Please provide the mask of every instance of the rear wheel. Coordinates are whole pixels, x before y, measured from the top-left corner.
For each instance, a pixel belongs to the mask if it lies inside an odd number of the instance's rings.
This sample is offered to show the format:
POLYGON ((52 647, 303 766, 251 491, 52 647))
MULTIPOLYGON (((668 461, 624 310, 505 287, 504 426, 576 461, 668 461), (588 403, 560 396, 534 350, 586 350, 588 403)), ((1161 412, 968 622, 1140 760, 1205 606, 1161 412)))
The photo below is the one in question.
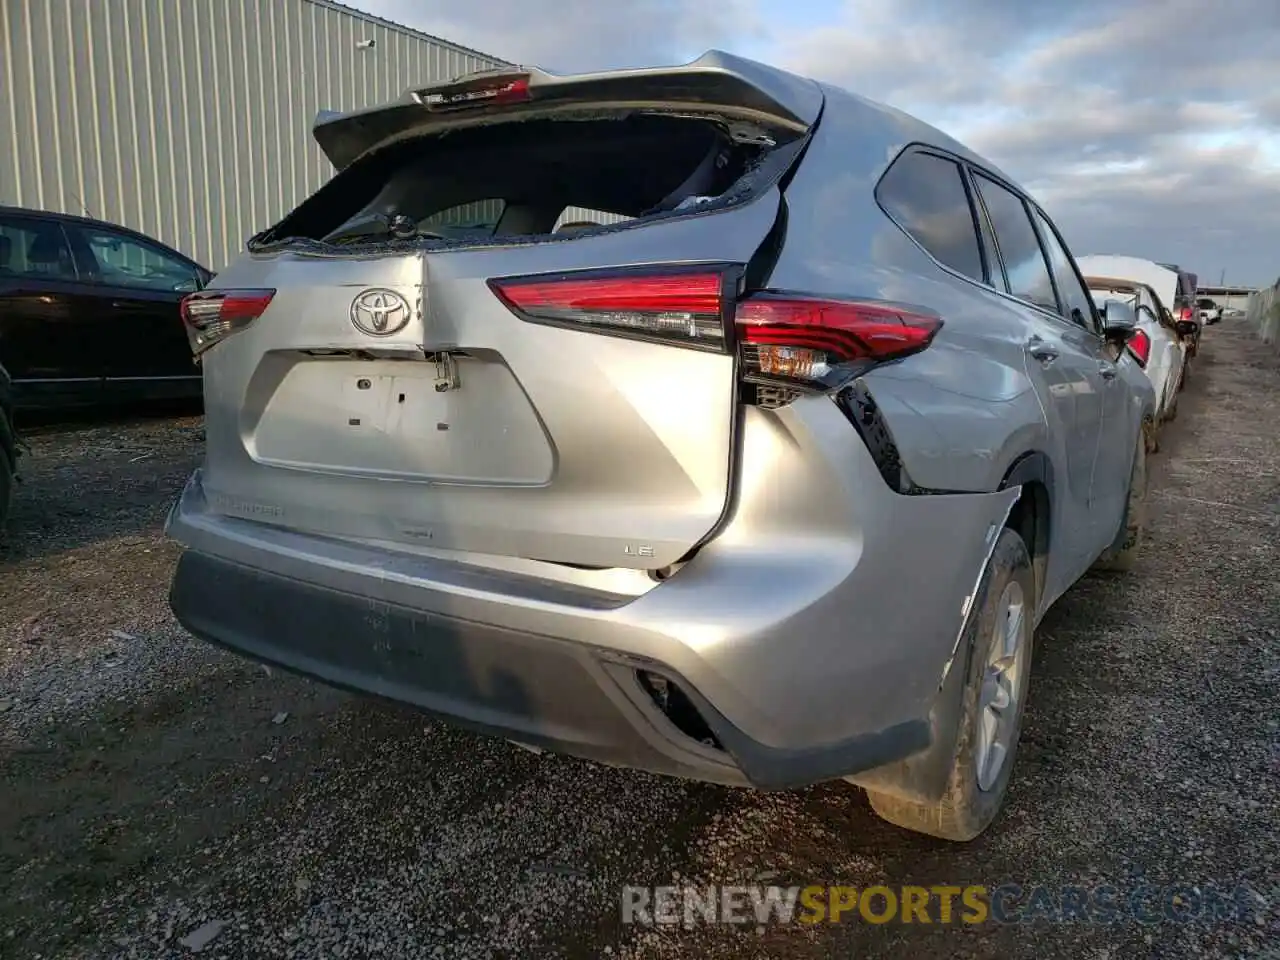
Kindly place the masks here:
POLYGON ((1150 428, 1150 421, 1144 421, 1142 435, 1139 440, 1132 469, 1125 514, 1115 540, 1094 564, 1094 569, 1105 571, 1127 571, 1133 567, 1144 535, 1146 516, 1147 478, 1146 461, 1146 434, 1150 428))
POLYGON ((968 841, 982 833, 997 816, 1005 796, 1017 748, 1030 674, 1036 592, 1031 560, 1026 546, 1015 530, 1003 529, 977 597, 978 606, 966 639, 968 658, 961 713, 945 791, 938 800, 926 803, 868 790, 871 806, 879 816, 897 826, 949 840, 968 841))
MULTIPOLYGON (((0 538, 3 537, 12 499, 16 469, 16 452, 17 448, 16 433, 6 407, 0 405, 0 538)), ((4 373, 3 367, 0 367, 0 374, 4 373)))
POLYGON ((3 538, 12 498, 14 471, 13 461, 6 449, 0 445, 0 538, 3 538))

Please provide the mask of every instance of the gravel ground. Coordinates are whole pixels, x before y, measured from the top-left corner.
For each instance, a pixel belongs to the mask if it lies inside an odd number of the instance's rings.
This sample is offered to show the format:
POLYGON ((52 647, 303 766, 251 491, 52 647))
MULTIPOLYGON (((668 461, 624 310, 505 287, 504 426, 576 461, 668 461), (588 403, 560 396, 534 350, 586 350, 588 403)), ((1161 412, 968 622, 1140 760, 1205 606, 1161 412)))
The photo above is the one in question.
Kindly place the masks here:
POLYGON ((201 451, 199 419, 170 418, 41 430, 33 438, 9 538, 0 559, 0 957, 86 957, 342 957, 811 957, 1169 958, 1280 956, 1280 812, 1278 808, 1280 655, 1280 360, 1255 355, 1246 331, 1214 327, 1155 464, 1150 544, 1138 569, 1122 577, 1086 577, 1042 623, 1024 740, 1006 813, 984 839, 960 847, 905 834, 876 819, 858 792, 838 785, 767 795, 615 771, 459 733, 413 714, 250 665, 187 639, 170 618, 164 598, 176 551, 161 538, 163 515, 201 451), (748 881, 771 873, 779 883, 1113 886, 1125 893, 1146 884, 1247 891, 1247 909, 1234 921, 947 925, 702 926, 692 929, 624 927, 618 910, 622 884, 748 881))

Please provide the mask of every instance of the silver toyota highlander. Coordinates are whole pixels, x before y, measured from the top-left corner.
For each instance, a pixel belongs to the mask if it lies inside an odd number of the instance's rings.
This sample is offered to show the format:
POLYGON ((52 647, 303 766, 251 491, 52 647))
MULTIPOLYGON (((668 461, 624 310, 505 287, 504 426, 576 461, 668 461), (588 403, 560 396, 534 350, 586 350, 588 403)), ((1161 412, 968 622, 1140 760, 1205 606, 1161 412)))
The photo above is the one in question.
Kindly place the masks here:
POLYGON ((415 705, 462 727, 592 760, 714 782, 778 789, 840 778, 863 787, 886 820, 947 839, 973 839, 993 820, 1007 787, 1028 687, 1033 628, 1052 603, 1092 565, 1127 566, 1140 537, 1152 388, 1125 348, 1135 316, 1120 302, 1096 308, 1059 233, 1037 203, 995 167, 934 128, 852 93, 713 51, 685 66, 564 76, 516 67, 412 91, 389 106, 318 118, 313 133, 338 173, 182 306, 190 343, 203 368, 208 449, 169 517, 168 532, 185 546, 170 592, 177 619, 196 636, 346 688, 415 705))

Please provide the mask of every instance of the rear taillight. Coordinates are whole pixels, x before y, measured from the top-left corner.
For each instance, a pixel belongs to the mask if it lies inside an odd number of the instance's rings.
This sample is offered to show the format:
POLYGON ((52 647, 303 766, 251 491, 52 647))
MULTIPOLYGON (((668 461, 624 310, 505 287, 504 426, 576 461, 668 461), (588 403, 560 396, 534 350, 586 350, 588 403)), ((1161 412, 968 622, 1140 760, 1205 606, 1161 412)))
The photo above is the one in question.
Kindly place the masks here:
POLYGON ((1145 368, 1149 360, 1151 348, 1151 340, 1147 333, 1139 329, 1133 332, 1126 344, 1128 349, 1140 365, 1145 368))
POLYGON ((726 273, 705 267, 696 269, 673 269, 655 273, 623 273, 585 276, 577 275, 543 276, 489 281, 492 289, 514 313, 531 322, 576 328, 632 338, 675 343, 686 346, 720 350, 726 349, 724 312, 726 273))
POLYGON ((874 364, 902 358, 926 348, 942 326, 942 318, 925 310, 881 301, 846 300, 769 292, 758 293, 737 301, 736 270, 726 266, 700 266, 624 272, 548 275, 490 280, 492 290, 515 314, 528 321, 723 352, 737 344, 745 383, 782 389, 770 394, 775 405, 779 397, 792 398, 799 392, 835 390, 874 364))
POLYGON ((254 289, 250 290, 208 290, 186 296, 181 303, 181 315, 193 355, 197 357, 218 342, 257 319, 266 309, 275 294, 275 289, 254 289))
POLYGON ((1194 311, 1190 308, 1183 308, 1180 312, 1180 320, 1189 321, 1194 319, 1194 311))
POLYGON ((823 389, 836 388, 871 365, 905 357, 926 348, 943 324, 938 316, 919 309, 880 302, 829 299, 766 293, 752 296, 737 305, 735 319, 742 350, 745 378, 750 382, 823 389))

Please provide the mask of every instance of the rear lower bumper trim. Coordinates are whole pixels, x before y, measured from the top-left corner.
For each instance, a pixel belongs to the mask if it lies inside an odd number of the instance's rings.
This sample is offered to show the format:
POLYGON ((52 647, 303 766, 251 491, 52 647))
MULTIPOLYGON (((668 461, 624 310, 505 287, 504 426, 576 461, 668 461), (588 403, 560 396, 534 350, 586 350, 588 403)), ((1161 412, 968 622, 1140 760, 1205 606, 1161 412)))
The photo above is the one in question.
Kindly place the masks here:
POLYGON ((411 705, 466 729, 612 765, 725 784, 781 790, 857 774, 904 758, 930 746, 932 726, 925 720, 904 722, 886 729, 804 749, 780 749, 757 742, 730 722, 691 685, 667 667, 571 641, 526 634, 384 602, 289 578, 188 549, 180 558, 169 601, 181 625, 199 638, 255 659, 349 690, 411 705), (684 735, 649 701, 635 678, 636 668, 664 674, 682 687, 725 750, 707 747, 684 735))

